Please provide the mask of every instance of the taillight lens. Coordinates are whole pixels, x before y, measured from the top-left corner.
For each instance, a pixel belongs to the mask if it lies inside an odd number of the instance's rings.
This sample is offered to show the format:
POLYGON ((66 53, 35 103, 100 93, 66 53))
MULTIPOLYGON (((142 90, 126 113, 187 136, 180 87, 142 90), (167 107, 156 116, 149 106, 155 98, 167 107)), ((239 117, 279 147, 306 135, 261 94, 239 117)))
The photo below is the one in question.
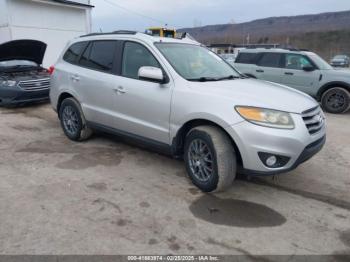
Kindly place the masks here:
POLYGON ((54 66, 50 66, 52 67, 49 67, 48 72, 51 76, 53 74, 55 69, 54 66))

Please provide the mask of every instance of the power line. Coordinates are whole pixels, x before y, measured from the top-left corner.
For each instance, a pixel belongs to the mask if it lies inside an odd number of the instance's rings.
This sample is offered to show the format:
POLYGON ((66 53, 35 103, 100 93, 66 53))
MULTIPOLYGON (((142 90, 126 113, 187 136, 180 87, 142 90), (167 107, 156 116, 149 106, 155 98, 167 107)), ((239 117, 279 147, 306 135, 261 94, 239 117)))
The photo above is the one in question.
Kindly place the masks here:
POLYGON ((159 19, 148 16, 134 11, 130 9, 124 7, 109 0, 103 0, 107 3, 113 6, 123 10, 127 12, 132 13, 135 15, 151 20, 156 22, 159 23, 166 25, 168 23, 159 19))

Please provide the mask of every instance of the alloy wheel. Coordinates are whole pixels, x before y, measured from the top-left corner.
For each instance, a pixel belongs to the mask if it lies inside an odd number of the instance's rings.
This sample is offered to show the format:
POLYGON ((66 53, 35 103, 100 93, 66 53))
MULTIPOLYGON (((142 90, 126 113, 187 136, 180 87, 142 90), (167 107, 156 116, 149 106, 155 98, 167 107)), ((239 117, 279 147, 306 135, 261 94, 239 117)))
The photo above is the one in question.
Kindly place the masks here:
POLYGON ((205 141, 201 139, 196 139, 191 142, 188 150, 188 154, 189 166, 191 171, 195 178, 202 182, 206 182, 210 180, 213 175, 214 170, 213 159, 213 155, 209 147, 205 141))

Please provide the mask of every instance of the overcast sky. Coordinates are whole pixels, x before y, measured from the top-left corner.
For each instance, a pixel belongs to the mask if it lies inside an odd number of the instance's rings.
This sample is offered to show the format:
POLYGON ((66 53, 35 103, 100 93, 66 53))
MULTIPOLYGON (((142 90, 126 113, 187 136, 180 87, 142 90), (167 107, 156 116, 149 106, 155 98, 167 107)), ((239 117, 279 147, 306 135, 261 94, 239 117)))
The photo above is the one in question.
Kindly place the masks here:
POLYGON ((335 11, 350 10, 350 0, 292 0, 288 1, 284 0, 90 0, 95 7, 93 11, 93 26, 94 30, 110 31, 119 29, 142 30, 150 26, 158 26, 167 23, 171 26, 178 28, 189 27, 196 25, 221 24, 233 21, 237 23, 273 16, 287 16, 335 11))

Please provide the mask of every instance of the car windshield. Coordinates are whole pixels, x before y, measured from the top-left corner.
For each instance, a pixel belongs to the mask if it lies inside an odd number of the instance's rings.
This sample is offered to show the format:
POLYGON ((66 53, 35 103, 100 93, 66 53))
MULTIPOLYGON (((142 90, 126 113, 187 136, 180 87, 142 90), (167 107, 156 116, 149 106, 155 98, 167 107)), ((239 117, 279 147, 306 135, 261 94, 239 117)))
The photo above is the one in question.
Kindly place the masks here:
POLYGON ((21 67, 36 67, 39 65, 34 62, 26 60, 10 60, 8 61, 0 61, 0 67, 4 68, 21 67))
POLYGON ((156 43, 156 45, 161 52, 177 72, 179 74, 184 78, 190 81, 217 81, 233 79, 242 77, 237 71, 216 54, 206 48, 197 45, 172 43, 156 43))
POLYGON ((313 54, 309 55, 309 56, 318 67, 319 69, 324 70, 332 70, 333 68, 332 66, 328 64, 325 60, 316 54, 313 54))

